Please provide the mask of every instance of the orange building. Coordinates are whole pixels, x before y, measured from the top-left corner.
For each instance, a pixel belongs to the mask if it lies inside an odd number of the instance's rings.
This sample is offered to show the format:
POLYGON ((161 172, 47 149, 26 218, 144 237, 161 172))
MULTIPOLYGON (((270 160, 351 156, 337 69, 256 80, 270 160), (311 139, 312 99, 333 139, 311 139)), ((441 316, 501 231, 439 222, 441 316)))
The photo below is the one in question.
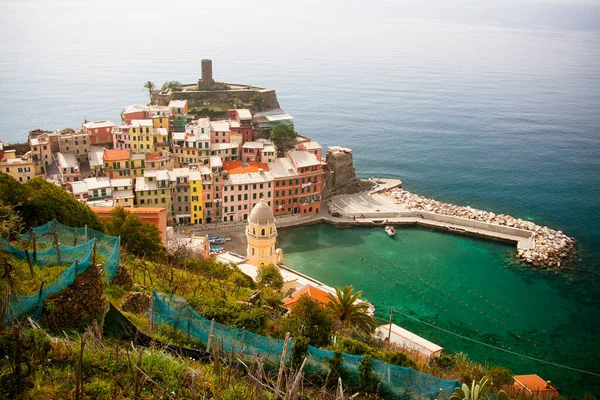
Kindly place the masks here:
MULTIPOLYGON (((134 207, 124 209, 128 212, 138 215, 142 221, 150 223, 157 227, 160 232, 161 238, 164 245, 167 245, 167 212, 166 208, 154 208, 146 207, 142 208, 134 207)), ((114 207, 89 207, 101 220, 111 218, 111 213, 114 209, 114 207)))
POLYGON ((299 299, 304 295, 309 296, 311 299, 316 300, 323 304, 326 304, 330 302, 326 292, 316 287, 310 285, 306 285, 301 289, 293 294, 290 298, 284 300, 284 307, 292 311, 299 299))
POLYGON ((531 374, 527 375, 521 375, 513 376, 515 383, 508 389, 512 392, 522 393, 528 396, 535 396, 535 398, 540 400, 558 398, 559 394, 556 388, 551 385, 550 381, 546 381, 536 374, 531 374))
POLYGON ((104 149, 103 157, 105 174, 112 179, 118 178, 129 177, 130 175, 130 162, 131 150, 114 150, 104 149))

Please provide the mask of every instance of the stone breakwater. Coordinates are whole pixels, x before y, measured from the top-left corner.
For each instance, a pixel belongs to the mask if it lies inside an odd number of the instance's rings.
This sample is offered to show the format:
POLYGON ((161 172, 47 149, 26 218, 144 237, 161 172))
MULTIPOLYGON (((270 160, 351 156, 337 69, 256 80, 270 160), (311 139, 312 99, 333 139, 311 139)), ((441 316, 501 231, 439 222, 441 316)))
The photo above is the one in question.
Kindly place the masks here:
POLYGON ((458 206, 426 198, 399 188, 394 188, 385 193, 412 211, 425 211, 445 215, 458 217, 531 231, 534 244, 533 248, 528 250, 519 249, 516 257, 536 267, 564 267, 566 262, 571 258, 575 251, 575 241, 563 233, 544 226, 540 226, 532 222, 506 215, 475 209, 469 206, 458 206))

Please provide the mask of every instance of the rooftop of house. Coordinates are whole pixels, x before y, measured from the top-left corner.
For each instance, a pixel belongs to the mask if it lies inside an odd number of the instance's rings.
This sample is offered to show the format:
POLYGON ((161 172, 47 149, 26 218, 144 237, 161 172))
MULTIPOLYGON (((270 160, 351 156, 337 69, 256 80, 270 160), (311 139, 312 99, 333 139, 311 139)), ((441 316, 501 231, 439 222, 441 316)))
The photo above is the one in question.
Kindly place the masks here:
POLYGON ((88 187, 85 181, 77 181, 70 183, 70 184, 73 195, 84 194, 88 192, 88 187))
POLYGON ((106 177, 94 177, 90 178, 87 178, 82 181, 87 185, 87 190, 91 190, 106 189, 111 187, 111 183, 110 178, 106 177))
POLYGON ((232 143, 211 143, 209 148, 213 151, 223 150, 230 149, 238 148, 238 143, 234 142, 230 142, 232 143))
POLYGON ((144 170, 144 177, 148 178, 152 178, 157 181, 162 181, 169 180, 169 177, 168 170, 160 170, 150 171, 146 170, 145 172, 144 170))
POLYGON ((187 100, 171 100, 169 103, 168 107, 171 108, 185 108, 185 107, 187 104, 187 100))
POLYGON ((298 172, 292 162, 287 158, 278 158, 273 162, 268 164, 269 169, 275 179, 283 177, 288 177, 297 176, 298 172))
POLYGON ((222 167, 223 165, 222 160, 220 156, 211 156, 209 160, 209 165, 212 167, 222 167))
POLYGON ((115 199, 121 199, 134 198, 134 195, 133 190, 129 189, 127 190, 117 190, 113 191, 112 198, 115 199))
POLYGON ((104 128, 109 127, 115 127, 113 126, 117 125, 110 121, 105 120, 102 120, 98 121, 92 121, 84 123, 83 126, 84 127, 88 129, 104 128))
POLYGON ((130 124, 133 127, 152 127, 153 125, 153 121, 150 119, 134 119, 136 120, 132 120, 130 124))
POLYGON ((119 178, 115 179, 111 179, 110 184, 111 187, 128 187, 132 186, 132 179, 130 178, 119 178))
POLYGON ((155 133, 156 135, 163 136, 168 136, 168 130, 165 128, 156 128, 155 133))
POLYGON ((329 303, 330 301, 328 297, 326 292, 316 287, 309 284, 305 286, 301 289, 292 294, 293 295, 284 301, 284 307, 289 309, 293 309, 300 298, 305 295, 322 303, 329 303))
POLYGON ((305 142, 301 144, 306 150, 321 150, 322 148, 322 147, 318 142, 314 141, 308 141, 310 142, 305 142))
POLYGON ((61 168, 78 168, 78 163, 77 159, 73 153, 67 153, 57 152, 56 154, 56 158, 58 163, 61 168))
POLYGON ((92 146, 88 152, 88 157, 90 165, 91 166, 102 166, 104 162, 104 150, 102 147, 92 146))
POLYGON ((133 104, 127 106, 123 108, 122 113, 125 114, 132 113, 149 111, 149 107, 147 105, 133 104))
POLYGON ((252 115, 249 109, 237 109, 236 112, 239 118, 242 120, 252 119, 252 115))
POLYGON ((171 181, 174 181, 181 177, 189 177, 190 172, 189 168, 175 168, 172 170, 168 171, 168 174, 171 181))
POLYGON ((211 130, 215 132, 226 132, 230 131, 230 128, 229 121, 225 120, 220 120, 218 121, 210 121, 211 130))
POLYGON ((135 181, 135 188, 136 192, 139 191, 143 191, 154 190, 158 188, 157 181, 152 181, 148 180, 143 177, 137 177, 135 181))
POLYGON ((290 151, 288 154, 291 159, 298 168, 308 167, 311 166, 321 165, 321 161, 318 160, 314 154, 307 151, 301 151, 295 150, 297 151, 290 151))
POLYGON ((141 153, 134 153, 130 155, 130 160, 144 160, 146 159, 146 155, 141 153))
POLYGON ((104 149, 103 156, 104 163, 105 162, 118 161, 125 160, 129 160, 130 158, 130 154, 131 154, 130 150, 116 150, 104 149))
POLYGON ((230 175, 228 177, 224 182, 225 185, 238 185, 243 184, 262 183, 266 182, 273 181, 273 178, 269 171, 264 172, 257 172, 241 173, 230 175))
POLYGON ((234 161, 223 162, 223 169, 229 173, 230 175, 234 174, 254 172, 260 172, 261 168, 264 171, 269 171, 269 166, 265 163, 250 162, 234 161))
POLYGON ((262 142, 256 141, 248 141, 243 144, 242 148, 249 149, 261 149, 266 145, 262 142))
MULTIPOLYGON (((443 350, 443 347, 429 341, 397 325, 392 323, 391 338, 392 344, 396 338, 396 341, 402 341, 403 343, 407 341, 415 344, 416 345, 433 353, 443 350)), ((382 332, 382 336, 387 338, 389 334, 390 330, 390 324, 383 324, 377 328, 376 332, 382 332)))
POLYGON ((540 392, 554 392, 557 396, 558 394, 557 390, 551 385, 549 381, 546 381, 536 374, 530 374, 528 375, 517 375, 512 377, 516 380, 515 381, 514 385, 523 387, 524 388, 531 393, 540 392))

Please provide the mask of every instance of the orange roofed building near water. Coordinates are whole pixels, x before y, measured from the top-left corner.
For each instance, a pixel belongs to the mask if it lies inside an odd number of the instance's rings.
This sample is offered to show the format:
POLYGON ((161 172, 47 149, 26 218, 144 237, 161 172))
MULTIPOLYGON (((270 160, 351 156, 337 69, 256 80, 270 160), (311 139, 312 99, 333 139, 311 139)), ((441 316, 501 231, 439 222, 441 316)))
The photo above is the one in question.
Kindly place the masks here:
POLYGON ((535 396, 536 399, 555 399, 559 398, 559 394, 556 388, 551 385, 550 381, 546 381, 536 374, 531 374, 527 375, 517 375, 512 377, 515 381, 513 385, 506 388, 513 393, 519 393, 523 392, 528 396, 535 396))
MULTIPOLYGON (((158 228, 163 244, 166 245, 167 241, 167 212, 166 208, 153 208, 147 207, 141 208, 135 207, 125 208, 125 211, 138 215, 142 221, 150 223, 158 228)), ((90 207, 91 210, 102 220, 111 218, 111 212, 116 208, 112 207, 90 207)))
POLYGON ((296 292, 289 298, 284 301, 284 307, 292 311, 299 299, 304 295, 308 295, 311 299, 316 300, 323 304, 326 304, 330 302, 326 292, 318 288, 311 285, 306 285, 301 289, 296 292))

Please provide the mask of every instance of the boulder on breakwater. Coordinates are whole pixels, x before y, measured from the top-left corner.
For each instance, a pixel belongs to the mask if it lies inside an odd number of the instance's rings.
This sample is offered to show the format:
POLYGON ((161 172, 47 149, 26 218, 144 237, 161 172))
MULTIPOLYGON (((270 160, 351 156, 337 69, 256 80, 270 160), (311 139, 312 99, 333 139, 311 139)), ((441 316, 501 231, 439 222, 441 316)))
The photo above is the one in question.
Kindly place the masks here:
POLYGON ((469 206, 459 206, 426 198, 399 188, 394 188, 385 192, 398 203, 402 204, 410 210, 419 211, 425 211, 439 214, 464 218, 531 231, 534 247, 528 250, 518 249, 517 257, 528 264, 538 267, 564 267, 575 251, 575 241, 563 233, 544 226, 540 226, 530 221, 527 221, 504 214, 497 214, 473 208, 469 206))

